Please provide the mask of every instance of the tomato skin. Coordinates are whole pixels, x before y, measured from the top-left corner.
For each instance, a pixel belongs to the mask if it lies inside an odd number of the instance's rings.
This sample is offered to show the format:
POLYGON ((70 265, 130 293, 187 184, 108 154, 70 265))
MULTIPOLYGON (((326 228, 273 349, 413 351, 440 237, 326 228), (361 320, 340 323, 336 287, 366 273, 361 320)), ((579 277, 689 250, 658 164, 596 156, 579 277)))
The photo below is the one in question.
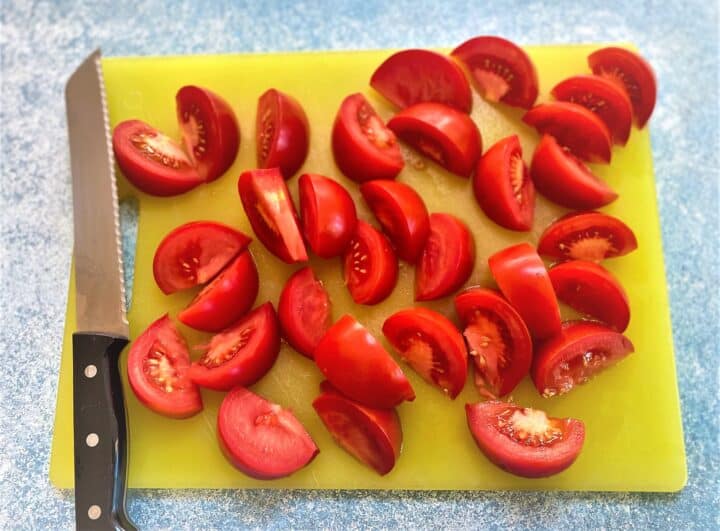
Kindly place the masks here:
POLYGON ((343 257, 344 280, 354 301, 359 304, 373 305, 382 301, 388 297, 397 283, 398 271, 398 261, 388 239, 375 228, 362 220, 358 220, 355 233, 343 257))
POLYGON ((376 179, 394 179, 404 167, 404 161, 394 133, 386 126, 362 94, 357 93, 346 97, 343 101, 334 122, 332 134, 332 148, 335 162, 342 173, 351 180, 359 183, 376 179))
POLYGON ((154 322, 139 336, 135 339, 129 351, 127 366, 129 384, 139 401, 156 413, 172 418, 185 418, 195 415, 203 409, 200 391, 188 376, 190 361, 187 345, 166 313, 154 322), (162 375, 163 367, 168 363, 174 375, 162 375), (167 385, 171 385, 171 391, 167 390, 167 385))
POLYGON ((395 53, 388 58, 376 69, 371 78, 370 85, 392 103, 401 108, 423 102, 436 102, 454 107, 463 112, 470 113, 472 106, 472 96, 468 82, 463 72, 458 65, 446 56, 433 51, 420 49, 409 49, 395 53))
POLYGON ((564 207, 583 210, 602 207, 614 201, 619 196, 608 185, 595 175, 576 157, 558 144, 555 138, 546 134, 541 139, 534 152, 530 170, 530 174, 537 190, 543 195, 552 201, 564 207))
POLYGON ((411 263, 415 263, 419 257, 429 233, 430 228, 427 208, 418 193, 412 188, 406 184, 388 180, 376 180, 365 183, 360 186, 360 192, 380 223, 383 229, 393 243, 399 258, 411 263))
POLYGON ((416 395, 400 367, 371 333, 350 315, 345 315, 332 325, 320 341, 315 350, 315 361, 323 375, 344 395, 366 406, 385 409, 393 408, 404 400, 413 401, 416 395))
POLYGON ((522 158, 522 150, 517 135, 512 135, 499 141, 479 158, 473 181, 474 194, 479 204, 488 217, 505 228, 518 231, 528 231, 532 228, 535 200, 535 189, 522 158))
POLYGON ((424 102, 405 108, 393 117, 388 123, 388 127, 401 139, 449 171, 460 176, 469 177, 473 170, 482 150, 482 141, 480 133, 474 121, 466 114, 446 105, 429 102, 424 102))
POLYGON ((258 272, 253 259, 249 251, 243 251, 209 284, 205 286, 190 304, 179 313, 178 317, 181 322, 195 329, 210 332, 217 332, 227 327, 246 313, 252 306, 257 296, 259 284, 258 272))

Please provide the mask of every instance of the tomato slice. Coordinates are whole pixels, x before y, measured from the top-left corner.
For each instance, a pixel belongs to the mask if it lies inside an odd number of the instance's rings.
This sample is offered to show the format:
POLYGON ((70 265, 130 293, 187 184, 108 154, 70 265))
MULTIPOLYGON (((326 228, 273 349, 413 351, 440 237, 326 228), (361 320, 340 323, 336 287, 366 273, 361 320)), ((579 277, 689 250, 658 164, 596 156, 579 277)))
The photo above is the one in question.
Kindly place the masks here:
POLYGON ((416 307, 396 312, 386 319, 383 325, 383 333, 404 361, 408 363, 426 382, 437 387, 453 399, 462 391, 467 377, 467 351, 462 336, 452 323, 442 314, 423 307, 416 307))
POLYGON ((596 114, 606 125, 611 134, 614 143, 624 146, 628 140, 632 123, 632 106, 626 92, 616 84, 602 77, 593 75, 580 75, 571 77, 560 82, 552 89, 551 93, 557 100, 580 104, 596 114))
POLYGON ((310 267, 305 267, 295 272, 287 281, 280 295, 278 306, 278 313, 283 336, 295 350, 311 359, 316 346, 331 324, 331 302, 329 296, 322 283, 316 277, 310 267))
POLYGON ((529 372, 532 358, 532 343, 529 331, 520 315, 497 291, 478 287, 473 287, 466 290, 456 296, 454 302, 457 313, 464 328, 463 332, 475 370, 475 385, 482 396, 493 398, 508 395, 529 372))
POLYGON ((452 106, 463 112, 469 113, 472 107, 472 96, 468 82, 461 68, 448 57, 434 51, 418 49, 411 49, 398 52, 390 56, 375 70, 369 84, 395 105, 401 108, 423 102, 435 102, 452 106))
POLYGON ((608 128, 598 116, 584 106, 574 103, 556 101, 535 106, 523 116, 523 121, 537 129, 540 134, 549 134, 555 137, 562 146, 568 148, 573 154, 582 159, 591 162, 610 163, 612 143, 608 128))
POLYGON ((344 395, 369 407, 389 409, 406 400, 411 401, 415 399, 415 394, 409 382, 400 367, 372 334, 350 315, 345 315, 332 325, 320 341, 315 350, 315 361, 323 375, 344 395))
POLYGON ((437 103, 426 102, 407 107, 394 116, 388 123, 388 127, 401 139, 449 171, 460 176, 467 177, 471 174, 481 153, 482 147, 481 135, 475 123, 468 115, 449 106, 437 103))
POLYGON ((622 334, 601 324, 584 321, 571 321, 563 323, 561 333, 540 344, 536 349, 531 374, 536 387, 542 396, 547 398, 567 393, 577 385, 584 384, 592 377, 621 360, 634 351, 633 344, 622 334))
POLYGON ((538 252, 542 255, 564 260, 571 259, 599 262, 604 259, 625 255, 637 248, 637 240, 632 230, 620 220, 609 215, 598 212, 570 213, 560 218, 547 227, 541 236, 538 245, 538 252))
POLYGON ((631 101, 635 122, 639 128, 644 127, 653 112, 656 100, 657 86, 654 72, 650 65, 639 55, 626 49, 615 47, 607 47, 596 51, 588 56, 588 63, 594 74, 605 77, 621 86, 627 93, 631 101))
POLYGON ((376 179, 394 179, 405 166, 395 134, 385 124, 363 95, 358 93, 346 97, 343 101, 334 122, 332 134, 332 146, 335 162, 342 173, 350 179, 357 182, 363 182, 376 179))
POLYGON ((200 176, 207 182, 217 179, 234 163, 240 144, 240 133, 236 118, 229 104, 217 94, 207 89, 195 86, 184 86, 176 93, 177 116, 188 155, 200 176))
POLYGON ((611 273, 601 266, 595 263, 576 260, 558 264, 549 269, 549 275, 558 298, 576 310, 605 323, 619 332, 623 332, 627 328, 630 318, 630 309, 627 295, 619 282, 611 273))
POLYGON ((357 223, 357 215, 355 205, 351 196, 344 187, 332 179, 316 174, 302 174, 298 182, 300 207, 303 233, 307 242, 314 253, 323 258, 329 258, 338 256, 346 250, 355 231, 357 223))
POLYGON ((238 181, 238 191, 244 208, 253 229, 255 233, 269 251, 286 263, 302 262, 308 259, 306 249, 299 230, 296 210, 284 180, 278 168, 248 170, 241 174, 238 181))
POLYGON ((133 342, 128 355, 127 367, 129 384, 139 401, 154 412, 173 418, 187 418, 201 411, 203 407, 199 389, 188 377, 188 370, 190 366, 190 359, 186 343, 166 314, 154 322, 133 342))
POLYGON ((460 288, 468 279, 472 273, 475 261, 475 249, 473 237, 466 224, 454 216, 444 213, 434 213, 429 216, 430 232, 417 265, 415 275, 415 301, 433 300, 446 296, 460 288))
POLYGON ((548 417, 544 411, 519 406, 499 401, 489 401, 481 403, 466 405, 466 410, 468 425, 476 444, 489 460, 502 469, 519 476, 531 478, 547 477, 558 473, 566 469, 576 460, 582 449, 585 437, 585 427, 583 421, 572 418, 558 418, 548 417))
POLYGON ((308 153, 309 145, 309 127, 306 115, 300 103, 294 97, 274 89, 270 89, 261 95, 258 101, 256 120, 256 152, 257 164, 259 168, 269 168, 278 167, 284 178, 289 179, 298 171, 304 162, 308 153))
POLYGON ((117 125, 113 132, 112 143, 116 161, 126 178, 138 189, 146 193, 159 196, 169 196, 181 194, 205 182, 179 144, 149 125, 139 120, 128 120, 117 125))
POLYGON ((287 476, 308 465, 319 452, 318 448, 303 426, 291 411, 271 402, 243 387, 237 387, 224 397, 218 413, 217 434, 223 453, 233 465, 247 475, 257 479, 274 479, 287 476))
POLYGON ((375 180, 361 185, 360 189, 361 193, 395 247, 398 257, 410 263, 415 263, 419 257, 429 233, 429 222, 427 209, 420 195, 412 188, 406 184, 388 180, 375 180))
POLYGON ((313 406, 335 441, 349 453, 361 462, 372 468, 380 475, 384 475, 391 471, 400 455, 402 444, 402 431, 399 417, 394 409, 381 409, 368 407, 342 396, 327 380, 321 383, 321 395, 313 401, 313 406))
POLYGON ((246 313, 252 306, 257 296, 259 284, 258 272, 253 259, 249 251, 242 251, 211 283, 204 287, 188 306, 178 314, 178 318, 186 325, 199 330, 210 332, 220 331, 236 321, 246 313))
POLYGON ((522 150, 517 135, 512 135, 497 142, 479 159, 473 181, 473 186, 476 199, 487 216, 500 225, 511 230, 528 231, 532 228, 535 202, 535 190, 522 157, 522 150))
POLYGON ((533 247, 527 243, 522 243, 507 248, 492 255, 488 260, 491 272, 503 294, 522 317, 533 336, 538 339, 546 338, 558 333, 560 329, 560 313, 557 299, 547 272, 542 261, 533 247))
POLYGON ((598 208, 608 204, 615 200, 618 196, 611 188, 598 177, 594 175, 586 165, 565 148, 561 147, 553 136, 545 134, 541 139, 534 152, 530 170, 530 174, 537 190, 551 201, 568 208, 581 209, 589 209, 598 208))
POLYGON ((271 369, 277 358, 280 347, 280 335, 278 321, 272 304, 268 302, 258 307, 232 326, 213 336, 208 344, 196 347, 203 352, 201 359, 192 363, 188 375, 194 383, 203 387, 220 391, 226 391, 238 385, 247 386, 254 384, 271 369))
POLYGON ((348 288, 353 299, 356 303, 369 305, 376 304, 388 297, 397 283, 398 269, 398 260, 387 238, 375 228, 362 220, 358 220, 355 233, 343 257, 345 283, 348 288))

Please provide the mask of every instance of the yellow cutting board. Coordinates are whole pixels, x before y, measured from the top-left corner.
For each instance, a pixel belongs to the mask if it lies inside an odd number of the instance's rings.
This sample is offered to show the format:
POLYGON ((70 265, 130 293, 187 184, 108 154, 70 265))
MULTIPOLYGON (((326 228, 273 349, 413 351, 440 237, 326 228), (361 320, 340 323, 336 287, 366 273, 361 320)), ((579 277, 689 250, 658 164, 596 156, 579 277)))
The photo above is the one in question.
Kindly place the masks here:
MULTIPOLYGON (((524 489, 677 491, 687 482, 685 458, 648 129, 633 131, 627 147, 614 149, 612 165, 594 168, 621 196, 604 210, 630 224, 640 244, 636 253, 606 262, 608 268, 622 280, 631 302, 632 319, 627 332, 637 350, 631 357, 564 397, 541 399, 527 377, 512 395, 519 404, 545 409, 552 416, 572 416, 584 420, 588 431, 584 450, 572 468, 551 478, 536 480, 517 478, 491 465, 476 447, 466 426, 464 404, 480 400, 470 378, 462 394, 453 402, 421 380, 410 368, 406 371, 417 394, 416 401, 399 406, 404 435, 403 452, 393 471, 381 478, 335 445, 311 406, 322 377, 314 364, 284 344, 276 365, 252 390, 293 410, 322 451, 310 465, 290 477, 272 481, 252 480, 230 466, 219 451, 216 439, 216 415, 223 394, 203 390, 204 411, 193 418, 179 421, 164 418, 142 407, 126 385, 130 435, 129 487, 172 488, 207 487, 211 488, 472 489, 524 489)), ((139 198, 139 222, 132 301, 129 316, 131 338, 137 337, 154 319, 168 311, 174 318, 198 290, 164 296, 154 283, 151 267, 154 250, 164 235, 179 224, 201 218, 221 221, 253 234, 236 192, 237 175, 255 165, 255 112, 258 96, 270 86, 290 93, 302 102, 311 124, 311 150, 302 170, 333 176, 351 191, 362 219, 373 220, 354 183, 344 178, 333 163, 330 147, 331 125, 342 98, 361 90, 386 120, 394 109, 367 85, 372 72, 391 52, 387 51, 331 52, 148 58, 110 58, 103 61, 111 123, 137 117, 179 138, 173 95, 185 83, 205 86, 221 94, 234 108, 243 134, 236 163, 221 179, 175 198, 156 198, 139 193, 120 178, 121 195, 139 198)), ((565 211, 539 197, 533 232, 515 233, 500 228, 485 217, 473 198, 470 181, 451 175, 404 148, 405 157, 413 159, 398 177, 419 191, 431 212, 451 212, 465 220, 474 232, 477 251, 476 267, 469 284, 492 285, 486 261, 491 252, 524 240, 534 243, 546 225, 565 211)), ((71 274, 50 471, 51 481, 60 488, 73 486, 71 336, 75 326, 74 279, 71 274)), ((399 282, 389 299, 374 307, 355 306, 343 285, 339 261, 313 258, 311 264, 331 294, 334 318, 351 312, 380 339, 383 320, 396 310, 412 305, 413 268, 401 263, 399 282)), ((585 57, 598 46, 528 46, 540 76, 540 101, 548 100, 553 84, 568 76, 588 72, 585 57)), ((485 103, 476 96, 472 115, 481 129, 485 149, 509 133, 519 133, 528 163, 539 136, 521 122, 521 110, 485 103)), ((282 284, 295 267, 282 264, 256 240, 251 247, 262 278, 257 304, 269 300, 276 304, 282 284)), ((455 319, 451 296, 427 305, 455 319)), ((204 342, 208 335, 180 327, 191 345, 204 342)), ((297 175, 287 183, 297 199, 297 175)))

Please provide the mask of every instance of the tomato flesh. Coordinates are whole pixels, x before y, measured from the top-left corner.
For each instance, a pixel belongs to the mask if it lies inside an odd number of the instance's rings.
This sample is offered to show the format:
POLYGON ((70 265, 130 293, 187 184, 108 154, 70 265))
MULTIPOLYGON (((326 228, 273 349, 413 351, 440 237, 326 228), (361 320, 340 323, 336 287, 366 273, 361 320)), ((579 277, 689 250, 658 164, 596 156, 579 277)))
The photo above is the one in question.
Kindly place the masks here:
POLYGON ((387 238, 376 229, 362 220, 358 220, 355 233, 343 257, 345 283, 355 303, 369 305, 376 304, 388 297, 397 283, 398 269, 398 263, 397 258, 387 238))

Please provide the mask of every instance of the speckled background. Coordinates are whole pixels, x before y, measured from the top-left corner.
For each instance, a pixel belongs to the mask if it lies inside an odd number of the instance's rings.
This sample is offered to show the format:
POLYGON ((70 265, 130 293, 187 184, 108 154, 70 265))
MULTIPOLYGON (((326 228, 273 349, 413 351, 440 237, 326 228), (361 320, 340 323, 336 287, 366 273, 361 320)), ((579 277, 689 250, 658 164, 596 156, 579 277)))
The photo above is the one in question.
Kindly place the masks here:
POLYGON ((129 512, 141 528, 446 528, 493 527, 719 528, 718 442, 719 292, 718 185, 720 181, 718 123, 718 2, 703 0, 691 2, 619 1, 592 2, 568 1, 526 2, 508 0, 491 7, 482 2, 367 0, 334 6, 334 2, 191 2, 62 2, 1 0, 2 96, 0 102, 0 324, 0 528, 73 528, 73 494, 55 490, 48 482, 48 463, 72 241, 71 206, 63 86, 74 67, 97 45, 108 55, 137 55, 321 49, 342 49, 453 45, 479 33, 502 35, 522 43, 633 41, 656 68, 660 85, 659 100, 651 126, 689 469, 688 486, 679 494, 465 493, 300 492, 286 491, 130 491, 129 512))

